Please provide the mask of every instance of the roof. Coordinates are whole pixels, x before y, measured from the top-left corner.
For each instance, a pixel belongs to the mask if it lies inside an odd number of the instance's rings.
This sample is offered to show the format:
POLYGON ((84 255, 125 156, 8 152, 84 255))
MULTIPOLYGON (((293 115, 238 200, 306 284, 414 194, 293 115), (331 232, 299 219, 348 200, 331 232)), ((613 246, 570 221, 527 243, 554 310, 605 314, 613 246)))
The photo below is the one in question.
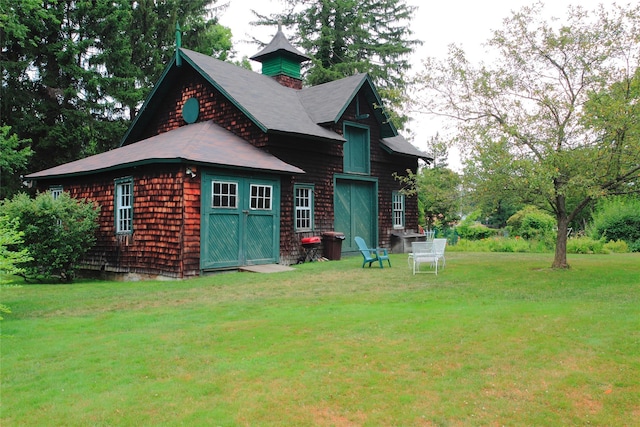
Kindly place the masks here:
MULTIPOLYGON (((303 89, 299 93, 303 105, 313 121, 319 124, 337 122, 358 92, 362 90, 367 101, 371 106, 382 105, 383 103, 370 77, 364 72, 353 76, 303 89)), ((383 137, 389 137, 397 135, 397 131, 391 122, 389 117, 383 109, 373 107, 374 115, 381 127, 381 133, 383 137)))
POLYGON ((398 136, 387 138, 383 138, 381 141, 382 147, 387 151, 396 154, 404 155, 408 156, 421 158, 430 163, 433 159, 425 153, 419 150, 401 135, 396 135, 398 136))
POLYGON ((251 57, 250 59, 260 62, 265 58, 275 54, 284 52, 294 57, 301 62, 312 59, 301 52, 292 45, 283 33, 280 26, 279 27, 277 33, 269 44, 259 52, 251 57))
POLYGON ((272 78, 205 55, 186 49, 181 49, 184 60, 192 66, 265 132, 275 132, 295 134, 313 138, 318 138, 340 142, 344 142, 344 138, 340 135, 319 125, 310 118, 298 95, 297 90, 283 86, 272 78))
POLYGON ((241 138, 209 121, 187 125, 155 136, 150 138, 109 151, 28 175, 27 179, 75 176, 110 170, 127 168, 143 164, 158 163, 176 163, 189 161, 201 164, 292 174, 305 173, 302 169, 286 163, 274 156, 252 145, 241 138))

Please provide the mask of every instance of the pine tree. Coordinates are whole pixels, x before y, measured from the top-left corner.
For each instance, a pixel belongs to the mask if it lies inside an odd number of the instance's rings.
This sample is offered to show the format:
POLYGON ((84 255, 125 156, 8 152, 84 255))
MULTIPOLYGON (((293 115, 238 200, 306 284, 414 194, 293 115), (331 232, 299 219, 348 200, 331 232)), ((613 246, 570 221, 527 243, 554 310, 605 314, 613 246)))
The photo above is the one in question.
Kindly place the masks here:
MULTIPOLYGON (((313 1, 299 0, 287 0, 288 8, 285 12, 268 17, 258 15, 257 25, 274 25, 279 22, 286 26, 294 26, 296 35, 292 39, 305 53, 313 58, 305 73, 306 84, 316 85, 363 72, 369 73, 384 100, 392 110, 399 111, 407 86, 405 73, 410 69, 409 57, 415 46, 422 42, 411 38, 413 34, 408 25, 415 7, 409 6, 402 0, 317 0, 313 1)), ((406 118, 401 118, 394 123, 399 127, 406 118)))

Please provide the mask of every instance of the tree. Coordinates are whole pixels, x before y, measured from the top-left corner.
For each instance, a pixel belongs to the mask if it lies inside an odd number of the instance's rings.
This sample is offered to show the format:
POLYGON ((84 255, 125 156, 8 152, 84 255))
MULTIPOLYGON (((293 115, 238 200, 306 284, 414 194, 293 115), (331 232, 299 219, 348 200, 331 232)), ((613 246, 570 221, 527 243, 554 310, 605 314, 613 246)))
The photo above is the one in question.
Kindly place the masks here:
POLYGON ((113 148, 118 144, 128 125, 175 52, 176 24, 180 19, 185 32, 183 41, 189 48, 226 58, 230 47, 230 31, 218 25, 214 5, 217 0, 65 0, 53 1, 31 0, 3 0, 0 5, 0 126, 9 125, 20 140, 30 140, 33 153, 27 169, 40 170, 113 148))
MULTIPOLYGON (((269 17, 258 15, 257 25, 274 25, 279 22, 286 26, 294 26, 296 35, 292 40, 306 53, 314 59, 306 70, 306 82, 311 86, 335 80, 362 72, 368 72, 384 101, 389 103, 392 114, 400 109, 403 102, 407 85, 406 73, 410 68, 409 59, 414 47, 422 42, 411 38, 413 34, 408 25, 415 7, 406 5, 403 0, 317 0, 313 1, 301 0, 287 0, 288 9, 284 13, 274 14, 269 17)), ((396 124, 401 125, 407 118, 396 116, 396 124)))
POLYGON ((10 134, 12 128, 8 126, 0 126, 0 199, 6 197, 10 191, 5 185, 11 177, 24 171, 29 159, 33 152, 28 145, 31 141, 27 140, 20 140, 16 134, 10 134))
POLYGON ((446 167, 422 168, 417 181, 418 189, 418 200, 420 209, 424 216, 425 223, 428 229, 432 229, 436 224, 440 224, 446 227, 450 226, 460 219, 460 196, 459 187, 461 180, 458 174, 446 167))
POLYGON ((17 266, 33 260, 26 248, 18 248, 23 242, 23 232, 19 231, 19 226, 17 218, 10 219, 7 215, 0 215, 0 274, 6 274, 11 275, 24 273, 24 270, 17 266))
POLYGON ((523 203, 535 204, 551 211, 558 223, 553 268, 567 268, 566 248, 568 225, 586 206, 599 197, 637 190, 640 168, 637 110, 639 98, 637 88, 640 48, 639 6, 600 8, 589 13, 580 7, 569 7, 565 23, 545 22, 541 16, 542 4, 535 4, 512 14, 487 43, 494 50, 495 60, 492 64, 471 65, 461 49, 451 46, 448 58, 442 61, 427 59, 419 79, 423 92, 421 107, 427 111, 457 120, 457 142, 467 154, 469 167, 465 170, 473 179, 475 192, 481 197, 517 196, 523 203))
POLYGON ((439 167, 421 167, 416 174, 408 168, 405 176, 394 172, 394 178, 402 183, 403 188, 400 192, 409 197, 418 196, 419 222, 425 224, 428 230, 437 225, 448 227, 460 219, 460 192, 459 187, 461 180, 459 175, 444 166, 439 167))

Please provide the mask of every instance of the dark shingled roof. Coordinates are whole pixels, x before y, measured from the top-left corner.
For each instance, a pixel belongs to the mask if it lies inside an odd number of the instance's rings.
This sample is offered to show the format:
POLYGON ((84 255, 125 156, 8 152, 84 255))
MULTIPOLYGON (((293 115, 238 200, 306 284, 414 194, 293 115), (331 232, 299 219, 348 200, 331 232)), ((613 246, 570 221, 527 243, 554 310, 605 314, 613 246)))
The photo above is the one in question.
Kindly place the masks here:
POLYGON ((293 174, 305 173, 302 169, 286 163, 266 152, 253 146, 241 138, 209 121, 184 126, 135 143, 96 155, 28 175, 25 177, 31 179, 83 175, 108 170, 127 168, 141 164, 183 162, 192 162, 203 164, 293 174))
POLYGON ((261 128, 266 132, 270 131, 295 134, 344 142, 344 137, 320 126, 310 118, 298 95, 298 91, 281 85, 271 77, 256 73, 196 52, 185 49, 181 49, 187 62, 193 65, 209 81, 261 128))
POLYGON ((277 33, 269 44, 259 52, 251 57, 250 59, 261 62, 263 58, 274 54, 278 52, 285 52, 292 56, 297 58, 300 62, 312 59, 301 52, 292 45, 283 33, 279 26, 277 33))
POLYGON ((392 153, 404 155, 421 158, 429 163, 434 159, 430 157, 425 153, 419 150, 413 145, 409 142, 401 135, 394 136, 396 137, 385 138, 380 141, 384 149, 392 153))

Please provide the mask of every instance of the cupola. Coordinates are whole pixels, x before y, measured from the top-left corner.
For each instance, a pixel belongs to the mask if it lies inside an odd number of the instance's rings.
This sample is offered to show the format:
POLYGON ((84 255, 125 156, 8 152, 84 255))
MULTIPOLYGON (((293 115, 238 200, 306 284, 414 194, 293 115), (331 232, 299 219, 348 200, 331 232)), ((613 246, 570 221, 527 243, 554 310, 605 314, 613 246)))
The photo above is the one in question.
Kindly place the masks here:
POLYGON ((301 64, 311 58, 302 53, 291 44, 283 33, 279 23, 277 33, 269 44, 259 52, 249 59, 262 63, 262 74, 272 77, 282 85, 296 89, 302 89, 301 64))

